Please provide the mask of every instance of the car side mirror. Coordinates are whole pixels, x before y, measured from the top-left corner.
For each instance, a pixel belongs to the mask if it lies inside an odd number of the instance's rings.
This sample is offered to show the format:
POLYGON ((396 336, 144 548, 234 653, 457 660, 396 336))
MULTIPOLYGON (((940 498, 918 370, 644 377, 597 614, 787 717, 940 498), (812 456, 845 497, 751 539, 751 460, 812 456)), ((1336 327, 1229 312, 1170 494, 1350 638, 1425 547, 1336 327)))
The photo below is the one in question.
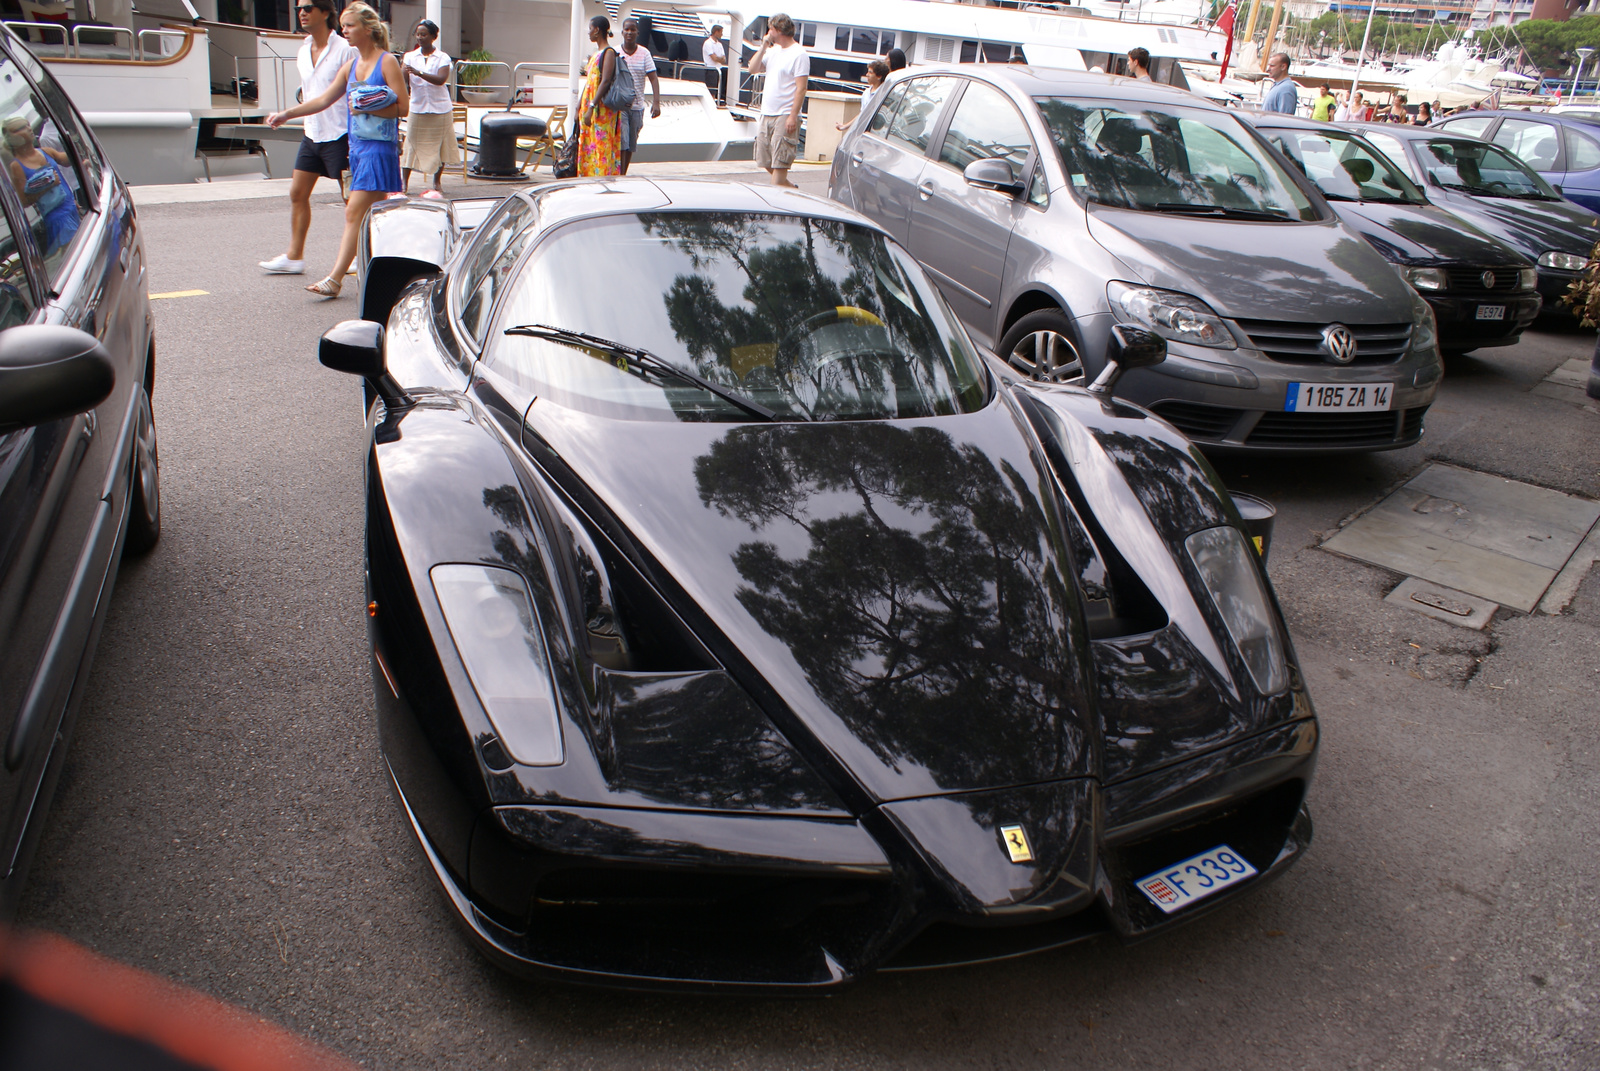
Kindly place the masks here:
POLYGON ((988 158, 972 162, 964 170, 964 178, 968 184, 976 187, 995 190, 1014 196, 1022 192, 1023 186, 1016 178, 1011 162, 997 158, 988 158))
POLYGON ((115 384, 115 362, 97 339, 85 332, 59 325, 20 325, 0 332, 0 434, 89 411, 108 398, 115 384))
POLYGON ((367 320, 347 320, 337 324, 323 335, 319 344, 319 361, 328 368, 366 378, 391 413, 415 406, 415 400, 388 374, 383 349, 383 325, 367 320))
POLYGON ((1167 354, 1166 340, 1153 332, 1129 325, 1112 325, 1107 347, 1107 361, 1104 369, 1087 390, 1109 398, 1118 379, 1127 370, 1154 366, 1163 362, 1167 354))

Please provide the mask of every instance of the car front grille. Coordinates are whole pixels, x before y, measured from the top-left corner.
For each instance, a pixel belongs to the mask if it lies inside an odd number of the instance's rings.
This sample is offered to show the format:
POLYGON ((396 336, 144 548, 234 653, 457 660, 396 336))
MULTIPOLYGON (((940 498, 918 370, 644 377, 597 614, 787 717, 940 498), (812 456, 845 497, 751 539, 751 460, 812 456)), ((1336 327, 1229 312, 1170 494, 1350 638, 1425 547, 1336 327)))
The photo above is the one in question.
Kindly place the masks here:
MULTIPOLYGON (((1272 360, 1296 364, 1315 364, 1327 362, 1322 347, 1322 331, 1328 324, 1239 319, 1235 321, 1247 334, 1252 344, 1272 360)), ((1356 339, 1357 349, 1353 365, 1369 365, 1391 363, 1404 355, 1409 343, 1411 323, 1368 325, 1345 325, 1356 339)))
POLYGON ((1244 442, 1251 446, 1276 446, 1294 448, 1376 447, 1411 441, 1421 435, 1425 406, 1407 410, 1364 413, 1308 413, 1268 412, 1263 414, 1244 442))
POLYGON ((1152 410, 1191 439, 1222 439, 1231 431, 1242 411, 1238 409, 1175 401, 1159 402, 1152 410))
POLYGON ((1448 269, 1449 286, 1451 291, 1506 293, 1518 291, 1519 272, 1517 268, 1504 266, 1483 266, 1479 267, 1465 267, 1448 269), (1485 287, 1482 278, 1484 271, 1493 272, 1494 284, 1490 287, 1485 287))

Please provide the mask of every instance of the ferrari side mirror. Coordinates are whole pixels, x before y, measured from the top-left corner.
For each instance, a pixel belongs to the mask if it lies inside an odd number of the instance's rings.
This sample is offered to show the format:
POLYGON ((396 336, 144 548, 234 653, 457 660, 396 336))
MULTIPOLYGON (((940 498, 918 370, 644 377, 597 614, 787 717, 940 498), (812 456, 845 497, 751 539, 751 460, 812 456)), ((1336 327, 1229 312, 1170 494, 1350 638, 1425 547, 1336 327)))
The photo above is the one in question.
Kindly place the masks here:
POLYGON ((115 384, 115 366, 111 357, 94 337, 76 329, 58 325, 20 325, 0 332, 0 433, 39 424, 92 410, 109 396, 115 384))
POLYGON ((1087 389, 1097 394, 1109 397, 1117 381, 1126 370, 1154 366, 1164 361, 1167 353, 1165 339, 1151 331, 1128 325, 1119 324, 1112 327, 1107 349, 1107 362, 1102 372, 1087 389))
POLYGON ((971 162, 964 170, 964 178, 969 185, 994 190, 1015 196, 1021 192, 1023 187, 1016 177, 1010 162, 1000 158, 988 158, 971 162))
POLYGON ((415 406, 415 400, 388 374, 383 349, 383 325, 367 320, 347 320, 335 325, 322 336, 319 346, 319 360, 327 368, 364 377, 391 413, 415 406))

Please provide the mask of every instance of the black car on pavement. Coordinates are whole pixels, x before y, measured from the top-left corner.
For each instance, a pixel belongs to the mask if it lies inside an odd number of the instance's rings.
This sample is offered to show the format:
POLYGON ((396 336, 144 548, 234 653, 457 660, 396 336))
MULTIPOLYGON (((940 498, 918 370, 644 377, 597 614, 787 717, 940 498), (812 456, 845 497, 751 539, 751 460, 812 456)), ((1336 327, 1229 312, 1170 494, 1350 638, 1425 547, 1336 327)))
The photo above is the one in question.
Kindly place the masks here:
POLYGON ((1565 199, 1534 171, 1503 148, 1480 140, 1441 133, 1434 128, 1386 124, 1354 124, 1350 125, 1424 189, 1431 202, 1499 240, 1535 263, 1538 271, 1538 289, 1545 313, 1571 313, 1562 299, 1587 262, 1591 250, 1600 236, 1600 216, 1565 199))
POLYGON ((1112 332, 1112 372, 1093 388, 1032 382, 972 342, 921 267, 882 229, 844 206, 769 187, 634 179, 551 184, 509 196, 480 224, 484 204, 390 201, 371 211, 364 240, 362 315, 323 336, 322 363, 364 377, 372 404, 366 464, 368 616, 380 743, 409 822, 464 931, 494 961, 515 972, 620 986, 803 992, 838 988, 870 972, 1002 958, 1107 933, 1134 940, 1187 921, 1284 872, 1306 851, 1318 724, 1250 528, 1202 455, 1169 425, 1109 393, 1116 370, 1161 361, 1164 341, 1133 326, 1112 332))
POLYGON ((149 551, 160 532, 157 446, 150 398, 154 387, 154 342, 143 242, 128 189, 112 170, 86 124, 48 72, 13 35, 0 31, 0 114, 7 152, 0 182, 0 742, 0 918, 14 910, 82 694, 122 553, 149 551))
POLYGON ((1381 153, 1355 133, 1338 126, 1264 112, 1254 119, 1258 130, 1314 183, 1339 216, 1387 259, 1427 301, 1435 315, 1441 352, 1464 352, 1481 347, 1514 345, 1541 309, 1536 270, 1531 260, 1448 212, 1429 204, 1424 192, 1381 153))

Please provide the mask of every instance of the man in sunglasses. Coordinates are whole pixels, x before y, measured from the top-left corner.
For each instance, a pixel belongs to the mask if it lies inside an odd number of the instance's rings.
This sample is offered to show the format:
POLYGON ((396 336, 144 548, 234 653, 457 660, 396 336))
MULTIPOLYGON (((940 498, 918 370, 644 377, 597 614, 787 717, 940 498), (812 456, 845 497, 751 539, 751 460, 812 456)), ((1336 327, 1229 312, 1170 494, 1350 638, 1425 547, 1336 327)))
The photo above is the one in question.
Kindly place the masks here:
MULTIPOLYGON (((291 212, 291 235, 287 252, 259 264, 268 274, 302 274, 304 269, 304 247, 311 220, 311 193, 319 177, 328 177, 339 183, 342 172, 348 169, 348 110, 343 97, 326 110, 304 117, 305 134, 295 161, 290 188, 291 212)), ((355 51, 337 31, 338 17, 333 0, 297 0, 298 23, 308 32, 296 58, 301 81, 301 99, 310 100, 325 92, 355 51)))

